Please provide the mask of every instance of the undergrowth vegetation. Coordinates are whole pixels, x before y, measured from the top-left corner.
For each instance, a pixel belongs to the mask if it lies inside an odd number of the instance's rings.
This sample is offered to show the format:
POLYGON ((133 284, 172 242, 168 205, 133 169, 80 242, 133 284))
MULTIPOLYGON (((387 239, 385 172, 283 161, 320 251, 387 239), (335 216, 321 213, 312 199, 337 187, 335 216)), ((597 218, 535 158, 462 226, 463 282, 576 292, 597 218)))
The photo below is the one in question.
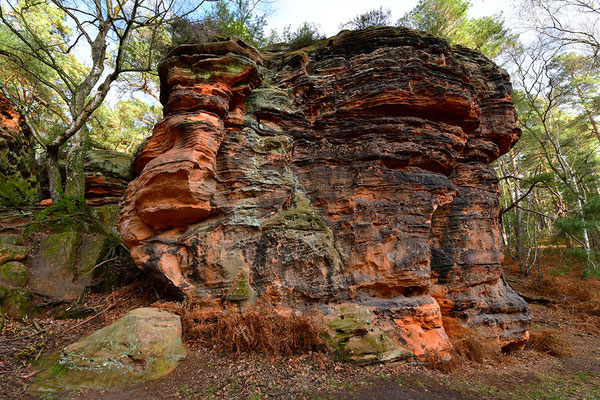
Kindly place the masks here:
POLYGON ((552 328, 544 327, 535 327, 530 332, 529 340, 527 343, 527 347, 553 356, 562 357, 567 357, 572 355, 571 346, 560 331, 552 328))
POLYGON ((470 362, 481 364, 497 356, 498 352, 489 342, 485 340, 484 336, 475 330, 456 325, 448 334, 452 347, 450 351, 450 359, 444 358, 435 353, 426 355, 426 365, 431 369, 444 373, 449 373, 461 369, 470 362))
POLYGON ((182 320, 184 340, 189 344, 212 348, 222 351, 238 353, 257 352, 272 355, 288 355, 304 353, 311 351, 316 352, 326 350, 326 341, 327 329, 320 315, 312 313, 298 315, 290 312, 282 312, 270 304, 260 302, 241 311, 233 304, 228 304, 222 309, 217 309, 198 303, 179 303, 159 302, 154 304, 159 308, 179 315, 182 320))
POLYGON ((110 236, 99 224, 97 220, 92 216, 90 208, 86 203, 85 199, 78 199, 65 196, 54 204, 34 213, 30 222, 24 232, 25 238, 35 232, 45 230, 50 230, 54 232, 62 232, 73 231, 85 233, 102 233, 110 236))
MULTIPOLYGON (((596 274, 588 275, 585 279, 581 278, 587 267, 585 261, 573 256, 559 248, 547 248, 539 253, 539 261, 529 277, 522 277, 509 279, 510 284, 520 286, 552 302, 557 304, 574 315, 585 318, 592 316, 596 317, 600 316, 600 280, 596 274)), ((504 269, 518 275, 519 265, 512 258, 506 257, 504 269)))

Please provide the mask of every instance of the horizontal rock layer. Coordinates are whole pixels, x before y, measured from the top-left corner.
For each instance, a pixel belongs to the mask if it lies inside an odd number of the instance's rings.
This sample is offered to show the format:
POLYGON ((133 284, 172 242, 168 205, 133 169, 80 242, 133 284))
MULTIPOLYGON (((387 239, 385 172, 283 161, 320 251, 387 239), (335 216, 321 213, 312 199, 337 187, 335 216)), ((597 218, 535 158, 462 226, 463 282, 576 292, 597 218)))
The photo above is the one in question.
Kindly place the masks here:
POLYGON ((497 220, 498 198, 497 179, 489 163, 510 149, 519 137, 507 74, 480 54, 465 48, 449 46, 444 40, 404 28, 371 28, 363 31, 345 32, 298 51, 287 51, 283 45, 259 52, 237 40, 180 46, 159 66, 164 117, 132 164, 139 176, 128 186, 118 227, 138 266, 173 287, 180 294, 219 307, 225 300, 247 304, 261 298, 295 310, 318 308, 327 316, 337 351, 358 362, 409 357, 425 358, 431 351, 444 355, 450 346, 442 320, 453 320, 484 333, 501 347, 517 345, 525 341, 530 317, 527 305, 501 279, 502 252, 497 220))

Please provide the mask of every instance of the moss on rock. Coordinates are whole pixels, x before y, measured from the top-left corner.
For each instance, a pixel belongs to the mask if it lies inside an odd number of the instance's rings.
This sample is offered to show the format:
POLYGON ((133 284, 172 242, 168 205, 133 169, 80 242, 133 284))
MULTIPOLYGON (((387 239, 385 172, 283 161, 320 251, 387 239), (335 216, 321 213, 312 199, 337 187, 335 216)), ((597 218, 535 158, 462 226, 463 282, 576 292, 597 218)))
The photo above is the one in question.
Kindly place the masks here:
POLYGON ((261 226, 263 230, 275 229, 279 228, 284 229, 322 231, 330 232, 326 223, 310 205, 309 199, 300 194, 296 194, 293 207, 283 210, 278 214, 272 218, 265 221, 261 226))
POLYGON ((73 301, 80 295, 83 288, 78 284, 74 283, 77 258, 77 251, 82 241, 82 235, 77 232, 64 232, 64 233, 48 235, 40 241, 39 249, 32 259, 29 283, 28 285, 33 292, 42 296, 47 297, 54 301, 73 301))
POLYGON ((7 243, 0 243, 0 265, 10 261, 21 261, 27 257, 29 251, 26 246, 19 246, 7 243))
POLYGON ((26 267, 21 263, 17 261, 11 261, 0 266, 0 283, 4 283, 11 286, 16 287, 24 287, 27 281, 29 275, 26 267))
POLYGON ((78 265, 78 280, 83 281, 90 281, 98 272, 95 268, 100 263, 107 251, 108 239, 106 236, 100 235, 98 236, 88 236, 83 238, 79 251, 80 255, 78 265))
POLYGON ((368 308, 353 304, 345 304, 334 308, 334 317, 327 321, 328 326, 335 331, 343 333, 351 333, 361 329, 365 329, 374 321, 375 317, 368 308))
POLYGON ((354 304, 344 304, 333 308, 333 312, 326 324, 334 331, 329 340, 334 355, 339 359, 359 364, 367 364, 373 362, 385 361, 407 356, 412 352, 403 346, 396 340, 390 337, 387 332, 375 326, 376 316, 366 307, 354 304))
POLYGON ((85 337, 68 346, 60 352, 45 357, 38 366, 42 371, 39 378, 31 384, 29 390, 33 392, 75 390, 82 388, 115 388, 131 386, 163 376, 172 371, 187 355, 181 340, 181 323, 178 316, 153 308, 140 308, 130 312, 116 322, 85 337))
POLYGON ((30 291, 24 288, 11 288, 4 285, 4 289, 0 291, 5 293, 5 296, 0 300, 0 304, 4 309, 6 314, 15 319, 24 319, 27 315, 30 309, 30 302, 32 295, 30 291))
POLYGON ((120 238, 120 235, 116 227, 117 220, 120 214, 121 210, 118 204, 106 204, 106 205, 94 207, 91 207, 90 210, 92 217, 96 220, 99 225, 106 233, 116 237, 116 238, 120 238))
POLYGON ((250 299, 251 293, 248 275, 245 271, 241 271, 238 275, 233 283, 232 288, 226 298, 230 301, 242 301, 250 299))

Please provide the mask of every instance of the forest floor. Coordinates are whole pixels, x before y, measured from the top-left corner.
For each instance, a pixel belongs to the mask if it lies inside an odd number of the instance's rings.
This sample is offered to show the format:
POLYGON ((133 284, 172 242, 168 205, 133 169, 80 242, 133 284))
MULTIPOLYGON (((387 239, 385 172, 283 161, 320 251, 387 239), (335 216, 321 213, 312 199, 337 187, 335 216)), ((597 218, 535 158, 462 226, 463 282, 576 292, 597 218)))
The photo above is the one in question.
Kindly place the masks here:
POLYGON ((91 294, 79 307, 91 311, 88 316, 78 319, 55 319, 56 310, 46 310, 23 323, 8 320, 0 339, 0 399, 126 399, 130 400, 179 399, 410 399, 600 399, 600 281, 593 279, 581 280, 579 271, 567 271, 560 253, 548 252, 542 259, 540 270, 545 278, 540 285, 537 270, 526 278, 518 273, 518 267, 509 262, 505 266, 506 279, 515 289, 529 298, 533 315, 532 332, 551 332, 565 342, 562 356, 553 356, 540 349, 528 348, 505 354, 490 355, 483 364, 468 360, 447 373, 403 362, 360 367, 335 361, 319 352, 290 357, 271 357, 260 354, 225 354, 207 349, 189 349, 188 356, 174 372, 158 380, 126 390, 114 391, 83 390, 67 393, 47 393, 39 398, 26 393, 27 384, 37 376, 31 363, 42 354, 58 350, 78 338, 114 321, 132 309, 152 304, 157 298, 141 284, 129 285, 110 294, 91 294))

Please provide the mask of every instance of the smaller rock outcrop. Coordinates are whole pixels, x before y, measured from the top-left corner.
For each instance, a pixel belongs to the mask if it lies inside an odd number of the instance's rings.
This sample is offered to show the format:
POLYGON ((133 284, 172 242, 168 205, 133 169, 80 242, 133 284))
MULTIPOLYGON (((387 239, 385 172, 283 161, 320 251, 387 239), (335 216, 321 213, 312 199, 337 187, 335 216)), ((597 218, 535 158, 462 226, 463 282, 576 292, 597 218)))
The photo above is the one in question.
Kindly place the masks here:
POLYGON ((32 134, 26 127, 24 120, 10 101, 0 93, 0 207, 18 206, 26 204, 32 204, 36 199, 39 188, 39 184, 37 175, 38 167, 35 157, 32 134))
MULTIPOLYGON (((20 319, 24 318, 28 311, 31 294, 25 287, 29 277, 28 271, 25 265, 21 263, 27 256, 29 249, 25 246, 21 246, 0 240, 0 320, 3 321, 5 312, 11 317, 16 319, 20 319)), ((0 333, 2 329, 2 324, 0 321, 0 333)))
POLYGON ((41 368, 49 368, 42 372, 40 378, 33 382, 30 388, 32 392, 73 390, 81 388, 116 388, 130 386, 151 380, 169 374, 187 355, 181 339, 182 328, 179 316, 153 308, 141 308, 129 312, 114 323, 91 334, 71 344, 58 353, 46 357, 42 362, 41 368))
POLYGON ((101 205, 113 203, 118 203, 126 189, 128 184, 133 178, 133 174, 130 166, 131 158, 131 154, 111 150, 91 149, 86 152, 84 169, 85 175, 85 197, 89 205, 101 205))
POLYGON ((31 255, 31 274, 28 285, 31 291, 35 293, 47 302, 71 302, 80 297, 86 287, 90 286, 96 267, 101 261, 107 250, 107 237, 103 235, 86 235, 76 232, 65 232, 45 236, 40 241, 37 251, 31 255))

